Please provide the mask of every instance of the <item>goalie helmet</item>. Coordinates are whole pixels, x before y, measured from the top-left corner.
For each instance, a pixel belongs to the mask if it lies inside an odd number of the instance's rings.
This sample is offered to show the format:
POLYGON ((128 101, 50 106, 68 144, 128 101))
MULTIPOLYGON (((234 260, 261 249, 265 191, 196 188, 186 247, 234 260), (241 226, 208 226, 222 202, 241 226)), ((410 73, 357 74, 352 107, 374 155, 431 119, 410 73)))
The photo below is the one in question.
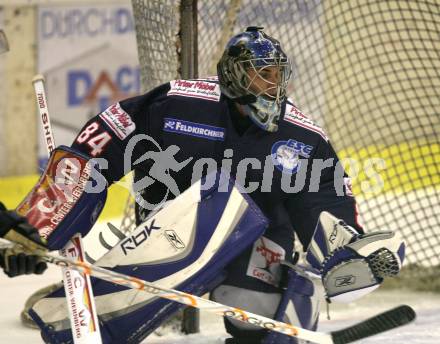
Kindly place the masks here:
POLYGON ((225 95, 241 105, 245 113, 262 129, 272 132, 278 129, 278 122, 281 112, 282 104, 286 98, 286 89, 291 73, 291 68, 289 60, 283 51, 278 41, 264 33, 262 27, 248 27, 246 31, 231 38, 217 66, 218 77, 221 89, 225 95))

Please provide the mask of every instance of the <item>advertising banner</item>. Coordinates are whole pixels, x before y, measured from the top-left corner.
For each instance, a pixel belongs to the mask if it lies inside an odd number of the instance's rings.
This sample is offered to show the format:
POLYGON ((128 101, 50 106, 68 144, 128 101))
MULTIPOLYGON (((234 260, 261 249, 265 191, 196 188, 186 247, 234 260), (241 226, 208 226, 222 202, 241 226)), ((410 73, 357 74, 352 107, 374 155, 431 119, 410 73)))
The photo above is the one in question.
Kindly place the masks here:
MULTIPOLYGON (((78 132, 86 121, 116 101, 136 95, 140 92, 140 80, 134 23, 130 1, 115 2, 68 6, 41 6, 38 10, 38 72, 44 75, 49 108, 56 144, 70 145, 78 132)), ((44 164, 46 154, 44 142, 40 141, 39 156, 44 164)))

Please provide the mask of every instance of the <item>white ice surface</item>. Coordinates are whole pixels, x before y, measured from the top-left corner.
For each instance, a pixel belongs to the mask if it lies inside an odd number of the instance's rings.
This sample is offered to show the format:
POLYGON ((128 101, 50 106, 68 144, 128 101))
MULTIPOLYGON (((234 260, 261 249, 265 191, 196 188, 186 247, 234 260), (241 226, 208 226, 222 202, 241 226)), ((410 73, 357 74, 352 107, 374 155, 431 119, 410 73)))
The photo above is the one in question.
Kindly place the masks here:
MULTIPOLYGON (((331 320, 327 320, 326 311, 324 307, 321 316, 321 321, 318 331, 334 331, 358 322, 369 317, 387 310, 401 304, 408 304, 416 310, 417 318, 415 322, 395 330, 386 332, 357 342, 369 344, 377 343, 384 344, 440 344, 440 294, 408 292, 399 290, 383 291, 379 290, 355 303, 349 305, 335 304, 330 305, 330 314, 331 320)), ((222 322, 217 316, 202 312, 201 317, 201 333, 187 336, 169 333, 162 337, 153 336, 145 340, 143 344, 222 344, 224 339, 228 336, 223 329, 222 322)))
MULTIPOLYGON (((319 330, 324 331, 330 331, 339 329, 400 304, 407 304, 415 308, 418 315, 417 321, 404 327, 361 341, 363 343, 436 344, 440 343, 440 294, 420 293, 399 290, 389 291, 383 291, 379 290, 356 303, 348 305, 331 305, 330 312, 331 320, 326 319, 325 308, 321 316, 322 321, 319 330)), ((1 295, 0 300, 0 343, 28 344, 37 343, 42 343, 39 332, 22 326, 19 317, 20 312, 27 297, 37 289, 60 280, 60 271, 55 267, 51 267, 43 276, 27 276, 11 279, 2 274, 0 278, 1 295)), ((221 344, 227 335, 223 328, 222 318, 202 311, 201 318, 201 333, 187 336, 176 333, 165 331, 163 336, 152 335, 142 343, 147 344, 221 344)))
MULTIPOLYGON (((322 309, 319 331, 332 331, 340 329, 401 304, 407 304, 413 307, 417 313, 417 320, 412 324, 358 342, 360 343, 401 344, 440 344, 440 294, 411 292, 402 290, 384 291, 379 289, 357 302, 348 305, 334 304, 330 306, 331 321, 326 319, 326 308, 322 309)), ((35 291, 50 284, 61 280, 61 272, 58 267, 50 266, 47 272, 42 276, 23 276, 11 279, 0 271, 0 344, 25 344, 42 343, 39 331, 26 328, 21 324, 20 313, 27 298, 35 291)), ((221 344, 228 335, 224 330, 222 318, 206 312, 201 312, 201 333, 186 336, 164 329, 160 337, 154 334, 144 340, 142 344, 221 344)), ((94 228, 85 241, 90 240, 92 235, 98 235, 104 224, 100 224, 94 228)), ((116 220, 112 223, 118 224, 116 220)))

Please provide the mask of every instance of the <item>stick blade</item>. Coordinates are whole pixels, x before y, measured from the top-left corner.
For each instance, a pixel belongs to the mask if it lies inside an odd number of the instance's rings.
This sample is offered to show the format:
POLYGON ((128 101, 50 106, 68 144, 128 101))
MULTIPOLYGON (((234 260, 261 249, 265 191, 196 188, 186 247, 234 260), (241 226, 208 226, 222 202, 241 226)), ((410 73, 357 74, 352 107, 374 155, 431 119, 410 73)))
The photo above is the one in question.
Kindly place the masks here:
POLYGON ((341 344, 350 343, 357 340, 378 334, 407 324, 413 321, 416 317, 415 311, 410 306, 402 305, 380 314, 347 328, 337 331, 331 332, 331 334, 334 344, 341 344))

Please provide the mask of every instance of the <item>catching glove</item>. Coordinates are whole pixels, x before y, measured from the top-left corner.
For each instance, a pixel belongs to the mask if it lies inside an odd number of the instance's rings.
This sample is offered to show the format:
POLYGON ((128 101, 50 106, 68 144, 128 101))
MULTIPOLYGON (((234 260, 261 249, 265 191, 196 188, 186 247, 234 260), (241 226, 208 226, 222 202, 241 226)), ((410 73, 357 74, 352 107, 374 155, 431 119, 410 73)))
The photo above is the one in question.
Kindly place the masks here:
POLYGON ((327 298, 331 301, 350 302, 374 290, 382 283, 384 278, 397 275, 401 269, 405 253, 405 245, 395 232, 387 231, 381 231, 364 234, 360 234, 341 220, 326 212, 322 212, 319 219, 314 235, 307 251, 306 259, 309 264, 320 271, 327 298))

